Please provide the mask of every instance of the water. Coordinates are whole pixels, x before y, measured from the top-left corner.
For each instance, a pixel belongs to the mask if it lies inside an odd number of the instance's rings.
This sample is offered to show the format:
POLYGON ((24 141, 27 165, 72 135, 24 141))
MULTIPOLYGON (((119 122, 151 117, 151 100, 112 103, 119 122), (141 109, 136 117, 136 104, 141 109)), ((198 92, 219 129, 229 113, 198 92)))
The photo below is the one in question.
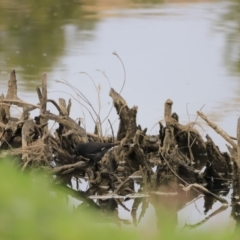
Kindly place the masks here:
MULTIPOLYGON (((69 98, 69 93, 75 95, 64 85, 54 82, 63 78, 83 92, 92 103, 95 109, 99 112, 97 96, 93 83, 87 75, 79 72, 88 73, 100 89, 101 105, 100 113, 103 120, 106 116, 112 102, 108 95, 110 87, 108 81, 98 69, 106 73, 112 87, 119 92, 123 82, 124 74, 120 61, 111 53, 116 51, 121 58, 126 69, 126 83, 122 94, 130 107, 134 105, 139 106, 138 115, 138 123, 150 130, 152 134, 157 133, 158 127, 153 128, 157 122, 163 119, 163 104, 170 97, 174 102, 174 110, 179 114, 181 123, 185 124, 196 119, 196 111, 204 106, 203 111, 209 118, 217 123, 231 135, 235 135, 237 118, 240 114, 238 108, 239 77, 240 71, 236 66, 239 62, 239 48, 238 35, 239 17, 235 12, 236 8, 231 7, 233 2, 169 3, 157 3, 159 4, 126 2, 118 5, 102 2, 91 5, 73 1, 66 3, 60 1, 55 5, 52 1, 41 4, 30 0, 14 5, 5 1, 0 1, 2 16, 0 22, 1 30, 1 37, 0 60, 1 64, 0 83, 2 89, 6 90, 6 81, 12 69, 16 69, 18 75, 19 96, 26 101, 37 102, 35 91, 36 86, 40 84, 40 77, 43 72, 48 72, 49 98, 56 99, 60 97, 69 98)), ((71 115, 74 119, 79 118, 85 118, 85 124, 88 131, 93 132, 94 123, 85 110, 85 117, 78 102, 74 102, 71 115)), ((114 110, 109 117, 112 123, 116 121, 117 117, 114 110)), ((109 133, 106 120, 103 134, 109 133)), ((218 137, 219 146, 224 147, 224 142, 218 137)), ((204 126, 203 135, 210 131, 204 126)), ((49 106, 50 111, 54 111, 53 107, 49 106)), ((115 122, 115 131, 118 126, 115 122)))
MULTIPOLYGON (((46 2, 42 4, 30 0, 14 6, 8 2, 0 1, 2 14, 0 25, 2 30, 0 54, 1 69, 0 80, 1 88, 6 90, 6 82, 11 69, 16 69, 18 75, 19 89, 19 96, 28 101, 37 101, 35 90, 36 86, 40 84, 40 77, 43 72, 48 72, 49 98, 57 99, 60 95, 69 98, 69 95, 59 91, 71 92, 65 85, 57 84, 54 80, 65 79, 82 91, 97 109, 97 94, 89 77, 79 72, 87 72, 101 89, 102 120, 106 115, 112 100, 108 97, 109 83, 98 69, 105 72, 112 87, 119 91, 123 82, 124 74, 119 60, 111 53, 116 51, 123 60, 127 75, 126 84, 122 94, 130 106, 139 105, 138 118, 138 123, 150 130, 159 120, 163 119, 163 105, 166 99, 171 98, 174 102, 174 109, 180 116, 181 123, 187 123, 195 120, 197 110, 204 106, 203 111, 230 134, 235 136, 236 122, 239 115, 238 106, 238 95, 239 70, 235 65, 239 64, 239 48, 237 27, 239 23, 239 19, 232 2, 194 3, 172 3, 152 4, 127 2, 119 6, 103 4, 89 5, 71 1, 67 4, 60 0, 56 6, 53 2, 46 2), (231 16, 229 21, 225 20, 231 16)), ((78 103, 74 102, 71 116, 84 118, 78 103)), ((85 122, 88 131, 92 132, 94 124, 89 116, 85 116, 85 122)), ((114 113, 109 117, 113 123, 117 117, 114 113)), ((156 127, 152 133, 157 133, 156 127)), ((219 144, 224 145, 219 138, 219 144)), ((54 107, 48 106, 52 111, 54 107)))
MULTIPOLYGON (((76 1, 40 1, 26 0, 13 4, 9 1, 0 0, 0 85, 2 93, 6 93, 8 76, 12 69, 16 69, 18 82, 19 97, 28 102, 35 103, 39 102, 35 90, 41 83, 40 79, 43 72, 48 72, 48 98, 56 100, 60 97, 68 98, 76 95, 71 89, 56 81, 67 81, 86 95, 103 121, 111 107, 112 100, 108 95, 111 87, 120 92, 124 81, 124 72, 120 59, 111 53, 116 52, 123 62, 126 72, 126 83, 121 94, 125 99, 130 107, 137 104, 138 108, 137 122, 143 127, 147 127, 150 134, 158 134, 158 121, 163 120, 164 113, 163 106, 168 97, 174 101, 173 110, 179 114, 181 123, 185 124, 196 120, 196 111, 203 107, 202 111, 229 134, 235 137, 237 120, 240 115, 239 107, 240 97, 240 47, 239 43, 240 35, 240 1, 191 2, 131 1, 95 1, 91 3, 76 1), (94 83, 100 91, 99 99, 94 83)), ((92 132, 95 124, 85 109, 74 99, 70 116, 74 119, 83 118, 87 131, 92 132)), ((225 141, 198 118, 197 120, 201 125, 200 130, 203 136, 208 133, 221 148, 225 150, 225 141)), ((111 119, 116 135, 117 127, 117 116, 114 109, 103 124, 103 134, 110 134, 107 119, 111 119)), ((53 106, 49 104, 47 109, 57 113, 53 106)))

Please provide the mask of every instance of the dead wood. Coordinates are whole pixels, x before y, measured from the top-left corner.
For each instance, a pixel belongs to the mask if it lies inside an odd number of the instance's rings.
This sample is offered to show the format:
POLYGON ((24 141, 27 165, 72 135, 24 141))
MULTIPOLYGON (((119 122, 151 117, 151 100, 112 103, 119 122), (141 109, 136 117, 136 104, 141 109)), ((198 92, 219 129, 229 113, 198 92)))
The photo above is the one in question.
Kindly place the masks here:
MULTIPOLYGON (((15 70, 14 69, 11 73, 10 78, 8 82, 8 90, 6 95, 6 99, 9 100, 9 99, 14 100, 19 100, 18 96, 17 95, 17 83, 15 70)), ((5 108, 6 118, 9 119, 10 117, 10 106, 5 106, 5 108)))
POLYGON ((220 128, 214 123, 213 122, 208 120, 208 119, 202 112, 198 111, 197 110, 197 114, 204 120, 205 120, 208 125, 212 128, 220 135, 230 144, 236 149, 237 149, 237 145, 225 131, 220 128))
POLYGON ((240 118, 238 118, 237 129, 237 153, 238 155, 236 161, 237 164, 239 169, 240 169, 240 118))
MULTIPOLYGON (((22 147, 23 149, 30 145, 33 141, 38 139, 39 135, 39 133, 38 129, 33 121, 34 120, 28 120, 24 122, 22 129, 22 147)), ((31 155, 26 152, 25 151, 22 155, 22 160, 24 163, 23 170, 31 160, 31 155)))
POLYGON ((193 128, 193 124, 183 125, 178 122, 179 118, 177 114, 172 112, 172 107, 173 103, 169 98, 165 103, 164 112, 166 127, 159 121, 160 129, 159 133, 160 145, 159 151, 161 163, 157 168, 156 177, 156 181, 155 185, 157 189, 166 191, 166 189, 171 189, 172 192, 176 192, 178 189, 178 184, 183 182, 188 184, 196 182, 201 183, 206 183, 203 177, 197 174, 197 170, 193 167, 194 161, 199 160, 199 155, 206 153, 206 147, 204 142, 197 130, 193 128))
MULTIPOLYGON (((29 115, 29 111, 30 111, 38 107, 37 105, 32 104, 23 102, 17 95, 17 82, 15 70, 14 70, 11 72, 10 79, 8 82, 8 90, 6 96, 6 98, 1 100, 2 102, 7 103, 14 104, 18 106, 23 108, 23 111, 21 119, 24 120, 28 119, 29 115)), ((5 111, 6 117, 9 121, 10 117, 10 106, 5 106, 5 111)))
POLYGON ((232 204, 233 204, 232 213, 233 218, 236 219, 238 224, 239 224, 240 220, 240 206, 239 202, 240 198, 240 165, 239 167, 240 161, 240 118, 238 118, 237 127, 237 148, 231 148, 229 145, 228 148, 233 160, 234 160, 232 167, 233 167, 233 185, 232 204))
POLYGON ((6 109, 4 105, 3 106, 1 102, 4 98, 4 97, 3 93, 0 97, 0 132, 4 132, 3 131, 2 127, 3 129, 5 125, 8 121, 6 111, 6 109))
MULTIPOLYGON (((195 183, 206 184, 205 179, 213 178, 228 182, 234 170, 234 195, 236 199, 240 194, 240 187, 239 169, 233 161, 238 159, 237 148, 231 143, 234 154, 230 157, 227 153, 222 153, 208 135, 206 144, 192 122, 186 125, 179 124, 179 116, 172 112, 173 101, 169 99, 165 102, 164 114, 165 126, 159 121, 160 129, 157 136, 147 134, 147 128, 143 128, 136 123, 137 112, 138 108, 136 106, 129 108, 126 101, 113 89, 109 90, 120 121, 116 140, 121 141, 120 145, 114 147, 106 153, 100 161, 96 163, 80 156, 74 158, 72 154, 77 143, 90 141, 105 142, 114 142, 113 129, 110 137, 101 136, 100 122, 96 129, 96 134, 89 133, 70 117, 71 99, 67 102, 62 97, 57 101, 47 98, 47 75, 43 74, 41 81, 41 86, 37 88, 38 104, 27 103, 17 97, 17 83, 15 70, 10 77, 6 99, 3 94, 0 98, 0 143, 1 157, 8 155, 14 156, 20 159, 22 169, 43 168, 50 174, 55 176, 55 182, 70 186, 74 178, 78 187, 81 178, 87 179, 89 188, 85 191, 85 196, 90 196, 98 201, 98 207, 105 209, 107 205, 106 201, 114 206, 118 204, 130 211, 120 199, 124 199, 127 194, 133 198, 138 197, 141 201, 135 201, 134 208, 138 207, 140 202, 145 204, 141 216, 143 216, 148 206, 149 198, 154 195, 169 196, 179 194, 179 184, 195 186, 195 183), (23 112, 21 118, 14 118, 10 115, 12 104, 22 108, 23 112), (205 168, 201 171, 194 165, 206 152, 209 158, 202 164, 205 168), (134 193, 134 181, 141 183, 140 191, 156 193, 148 195, 134 193), (48 124, 50 119, 58 123, 54 132, 50 132, 48 124), (54 104, 59 114, 54 114, 47 110, 48 103, 54 104), (37 108, 40 114, 33 119, 30 119, 30 111, 37 108), (157 170, 154 174, 153 167, 157 170), (142 197, 147 197, 143 202, 142 197)), ((137 221, 135 209, 132 213, 135 225, 137 221)))
POLYGON ((236 163, 234 161, 233 170, 233 185, 232 204, 233 208, 232 209, 232 214, 233 218, 237 220, 238 223, 240 220, 240 170, 236 163))
POLYGON ((80 135, 81 137, 86 138, 86 131, 77 124, 77 123, 67 116, 58 116, 54 114, 50 113, 47 113, 43 115, 43 117, 49 120, 53 120, 69 128, 73 128, 72 129, 77 132, 76 133, 80 135))
POLYGON ((137 129, 136 121, 137 109, 138 109, 135 105, 133 108, 129 109, 125 100, 112 88, 111 87, 110 94, 108 94, 112 97, 113 101, 113 103, 116 109, 119 116, 120 120, 117 137, 117 140, 120 141, 124 138, 125 138, 125 143, 127 143, 131 141, 131 140, 134 136, 137 129))
POLYGON ((204 141, 198 131, 194 127, 193 129, 194 124, 183 125, 178 122, 179 118, 177 114, 172 112, 172 107, 173 103, 169 98, 165 103, 165 120, 166 124, 165 128, 160 122, 160 132, 159 137, 161 141, 161 151, 164 153, 174 148, 176 143, 181 151, 188 156, 188 157, 192 162, 196 159, 198 159, 198 156, 206 153, 206 147, 204 141))
POLYGON ((194 184, 196 183, 192 184, 191 184, 186 187, 182 185, 181 184, 182 190, 187 191, 188 191, 193 187, 198 189, 205 193, 210 195, 222 203, 227 204, 228 204, 228 201, 226 199, 222 198, 215 194, 209 191, 209 190, 202 186, 198 184, 194 184))
POLYGON ((28 106, 30 107, 26 110, 31 111, 35 109, 40 107, 39 105, 26 102, 25 102, 21 100, 9 99, 1 99, 0 101, 0 105, 2 105, 10 107, 12 105, 10 104, 16 105, 20 107, 28 106), (7 104, 2 104, 5 103, 7 104))
POLYGON ((53 175, 66 174, 68 174, 76 170, 80 170, 84 169, 87 165, 86 162, 81 161, 73 164, 69 164, 58 167, 56 167, 51 171, 53 175), (68 171, 68 172, 65 171, 69 170, 68 171), (72 171, 69 171, 70 170, 72 171))
POLYGON ((207 151, 209 162, 211 164, 208 164, 206 172, 206 177, 213 177, 215 182, 220 181, 229 181, 227 180, 231 178, 232 169, 231 160, 225 155, 219 151, 219 149, 214 143, 211 138, 207 135, 206 138, 207 138, 207 142, 206 147, 207 145, 207 151))

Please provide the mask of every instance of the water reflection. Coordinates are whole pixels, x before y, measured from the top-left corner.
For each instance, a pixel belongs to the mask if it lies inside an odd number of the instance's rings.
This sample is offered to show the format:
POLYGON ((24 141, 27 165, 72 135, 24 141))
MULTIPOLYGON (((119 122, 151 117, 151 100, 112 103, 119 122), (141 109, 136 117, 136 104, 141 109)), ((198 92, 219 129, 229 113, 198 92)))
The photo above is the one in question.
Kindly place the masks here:
MULTIPOLYGON (((155 9, 161 10, 163 0, 131 0, 108 2, 110 1, 88 1, 72 0, 67 2, 63 0, 53 1, 44 1, 26 0, 12 4, 11 2, 0 0, 0 27, 1 31, 0 44, 0 59, 2 70, 10 72, 13 68, 17 69, 22 81, 33 81, 37 80, 42 72, 51 72, 56 64, 60 65, 62 72, 67 71, 65 62, 62 66, 59 60, 66 57, 69 47, 74 54, 76 44, 81 45, 85 41, 93 39, 98 27, 97 23, 104 17, 111 16, 102 14, 108 10, 116 11, 112 14, 117 15, 117 9, 124 9, 126 14, 128 9, 137 8, 151 8, 153 14, 155 9), (74 35, 70 30, 76 27, 74 35), (70 43, 73 43, 71 47, 70 43)), ((227 4, 227 13, 223 16, 225 26, 223 31, 227 31, 226 57, 226 61, 230 68, 240 72, 240 50, 238 41, 240 32, 239 27, 240 21, 239 17, 240 5, 239 0, 233 0, 233 4, 227 4)), ((29 83, 24 86, 29 90, 36 87, 29 83)), ((181 7, 175 6, 178 10, 173 14, 181 14, 181 7)), ((160 13, 155 11, 155 14, 166 14, 166 8, 160 13)), ((137 13, 129 12, 132 17, 137 13)), ((221 19, 216 20, 221 22, 221 19)))
MULTIPOLYGON (((123 59, 127 72, 127 82, 123 93, 129 105, 139 105, 138 115, 139 123, 150 130, 162 117, 164 100, 171 98, 174 102, 174 107, 181 117, 181 121, 185 123, 196 120, 196 111, 206 104, 203 110, 209 118, 217 123, 231 135, 235 135, 235 121, 240 114, 238 110, 239 96, 239 76, 232 76, 223 62, 225 51, 226 63, 234 70, 239 63, 239 1, 210 3, 189 1, 183 5, 170 2, 125 0, 111 1, 98 0, 92 1, 45 1, 40 3, 33 0, 27 0, 13 4, 8 1, 0 0, 0 61, 1 65, 0 80, 1 87, 5 87, 10 71, 15 68, 17 73, 20 92, 28 95, 29 101, 37 101, 33 94, 43 72, 47 72, 49 77, 49 90, 52 94, 51 98, 63 97, 63 92, 71 92, 65 87, 55 83, 55 79, 64 78, 77 88, 82 90, 97 109, 96 97, 88 77, 79 76, 79 72, 83 71, 89 73, 100 87, 104 112, 109 102, 109 87, 105 78, 92 72, 98 69, 105 71, 111 82, 111 86, 117 90, 121 89, 123 75, 121 66, 111 54, 116 50, 123 59), (218 24, 223 26, 221 34, 215 29, 218 24), (235 26, 231 28, 223 23, 235 26), (137 83, 137 91, 131 90, 136 88, 137 83)), ((75 119, 83 116, 78 110, 79 105, 75 106, 71 117, 75 119)), ((91 120, 87 115, 85 121, 88 125, 88 131, 92 131, 94 127, 91 120)), ((224 147, 226 142, 222 141, 219 147, 224 147)), ((116 116, 110 116, 113 123, 116 116)))
MULTIPOLYGON (((0 27, 1 31, 0 44, 0 61, 3 69, 6 70, 14 68, 22 75, 23 81, 33 80, 43 72, 50 72, 56 61, 65 54, 66 36, 65 26, 73 21, 75 26, 81 31, 88 30, 93 30, 95 26, 95 22, 94 18, 87 18, 89 12, 83 10, 81 1, 72 0, 68 1, 61 0, 55 1, 54 0, 46 1, 26 0, 19 2, 4 1, 0 0, 0 27)), ((26 84, 26 87, 29 91, 33 86, 31 84, 26 84)), ((84 41, 85 34, 81 35, 81 41, 84 41)))
MULTIPOLYGON (((2 73, 8 72, 15 68, 21 77, 21 82, 26 80, 25 86, 25 90, 30 91, 35 89, 35 85, 29 82, 37 80, 42 72, 51 72, 56 62, 66 54, 69 31, 68 25, 73 25, 76 29, 75 39, 70 39, 70 41, 79 41, 81 45, 83 41, 90 41, 93 35, 88 32, 94 30, 98 20, 97 11, 104 9, 113 8, 120 5, 125 6, 132 2, 127 0, 126 2, 117 1, 113 3, 102 1, 86 1, 74 0, 66 1, 62 0, 54 1, 55 0, 46 1, 24 0, 20 2, 13 2, 0 0, 0 60, 2 67, 2 73)), ((152 4, 162 2, 158 0, 146 1, 138 1, 132 0, 133 3, 141 4, 145 3, 152 4)), ((0 78, 6 80, 5 75, 0 78)), ((66 69, 63 63, 62 70, 66 69)), ((71 37, 74 36, 70 33, 71 37)))
MULTIPOLYGON (((172 235, 175 230, 177 234, 186 232, 191 233, 205 231, 210 231, 216 224, 221 227, 218 228, 218 233, 227 232, 231 235, 234 229, 235 221, 230 217, 231 213, 231 205, 222 204, 211 196, 192 190, 187 194, 181 190, 177 195, 166 195, 153 192, 143 197, 139 194, 139 196, 133 194, 131 198, 124 196, 113 196, 107 199, 103 194, 102 198, 96 196, 94 201, 89 199, 87 195, 81 191, 72 190, 68 189, 68 193, 75 198, 83 202, 77 206, 77 210, 82 213, 84 211, 91 209, 96 212, 96 221, 103 222, 107 221, 120 226, 124 226, 128 225, 138 227, 139 231, 148 231, 148 234, 159 234, 159 232, 165 236, 172 235), (100 214, 102 218, 98 218, 100 214)), ((214 191, 215 194, 224 198, 231 202, 230 197, 232 193, 228 188, 223 188, 214 191)))
POLYGON ((228 8, 226 13, 223 16, 223 21, 224 31, 226 31, 227 39, 226 43, 225 56, 226 63, 230 69, 231 72, 234 73, 240 74, 240 41, 239 43, 240 35, 240 1, 238 0, 232 0, 231 3, 228 8))

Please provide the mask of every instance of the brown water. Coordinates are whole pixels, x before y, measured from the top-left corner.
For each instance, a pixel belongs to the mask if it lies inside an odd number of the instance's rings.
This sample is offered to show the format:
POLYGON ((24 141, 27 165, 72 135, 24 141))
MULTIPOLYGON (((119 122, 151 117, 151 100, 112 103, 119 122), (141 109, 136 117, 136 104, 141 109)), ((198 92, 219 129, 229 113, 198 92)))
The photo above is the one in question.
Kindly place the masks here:
MULTIPOLYGON (((32 0, 18 1, 10 1, 0 0, 0 85, 2 93, 6 93, 9 72, 16 68, 19 88, 19 97, 27 102, 38 103, 35 87, 41 84, 40 78, 43 71, 48 73, 49 98, 56 100, 60 97, 68 98, 77 95, 65 85, 56 82, 56 80, 66 80, 86 95, 104 120, 111 106, 111 100, 108 94, 111 87, 120 92, 124 78, 124 73, 120 60, 112 54, 115 50, 122 60, 126 70, 126 84, 121 94, 125 99, 130 107, 136 104, 139 108, 137 121, 143 127, 148 127, 148 133, 156 134, 158 130, 157 122, 163 119, 163 104, 169 98, 174 101, 173 109, 179 114, 181 123, 185 124, 196 119, 196 111, 203 107, 202 111, 228 133, 234 136, 236 131, 236 123, 240 113, 239 105, 240 87, 240 1, 170 1, 166 2, 158 1, 136 1, 132 0, 110 1, 66 1, 62 0, 54 1, 36 1, 32 0), (100 105, 92 78, 100 92, 100 105)), ((84 118, 87 131, 92 132, 94 125, 92 120, 86 111, 80 107, 79 102, 73 101, 71 118, 84 118)), ((203 123, 199 121, 202 127, 200 129, 204 137, 207 132, 224 151, 226 143, 203 123)), ((108 117, 114 124, 114 128, 117 132, 117 116, 114 109, 108 117)), ((109 134, 107 120, 103 124, 103 134, 109 134)), ((190 221, 191 216, 185 212, 185 222, 190 221)), ((56 112, 53 106, 49 105, 48 110, 56 112)), ((225 213, 230 217, 229 209, 225 213)), ((190 209, 189 213, 197 212, 190 209)))

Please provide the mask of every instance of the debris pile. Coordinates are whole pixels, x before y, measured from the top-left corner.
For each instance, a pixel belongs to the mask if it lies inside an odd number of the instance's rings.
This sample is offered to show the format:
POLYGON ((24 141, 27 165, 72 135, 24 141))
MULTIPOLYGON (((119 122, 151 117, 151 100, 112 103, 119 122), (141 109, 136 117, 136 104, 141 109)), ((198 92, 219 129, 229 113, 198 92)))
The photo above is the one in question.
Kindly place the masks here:
MULTIPOLYGON (((12 71, 8 83, 8 90, 6 96, 2 94, 0 98, 0 151, 1 158, 9 156, 21 166, 21 170, 42 169, 52 175, 55 183, 63 185, 68 189, 68 193, 79 199, 85 199, 90 205, 94 205, 101 209, 116 209, 116 205, 121 205, 126 211, 131 211, 133 222, 137 225, 136 210, 141 203, 145 206, 142 215, 146 209, 150 197, 152 197, 152 204, 163 198, 176 198, 192 188, 197 192, 193 197, 200 192, 206 194, 223 203, 228 202, 216 193, 211 192, 216 188, 220 189, 233 187, 233 202, 237 203, 240 193, 238 155, 238 144, 222 130, 207 119, 202 112, 196 112, 204 120, 228 141, 230 154, 226 152, 222 153, 208 134, 205 142, 194 126, 194 122, 186 125, 180 124, 178 113, 172 113, 173 102, 168 99, 165 103, 165 109, 164 113, 165 125, 159 122, 159 135, 148 135, 146 129, 137 124, 136 118, 138 108, 135 106, 130 108, 125 100, 114 89, 110 89, 110 95, 119 118, 119 126, 116 138, 114 136, 108 137, 100 137, 97 132, 89 133, 70 117, 71 109, 71 100, 67 102, 63 99, 59 98, 58 102, 47 97, 47 75, 43 74, 41 88, 37 87, 38 104, 27 103, 17 97, 17 83, 15 71, 12 71), (87 158, 74 152, 77 144, 90 142, 107 143, 116 143, 110 150, 103 154, 102 158, 94 161, 91 157, 87 158), (23 109, 20 118, 12 117, 10 110, 13 105, 23 109), (88 180, 89 186, 85 191, 79 189, 79 185, 83 179, 88 180), (59 126, 51 133, 48 126, 49 120, 55 121, 59 126), (135 199, 131 210, 124 205, 124 201, 130 198, 135 199), (53 104, 58 111, 58 115, 52 113, 47 110, 47 104, 53 104), (35 109, 39 109, 39 114, 30 120, 30 112, 35 109), (135 191, 135 183, 139 184, 139 190, 135 191), (71 187, 74 180, 77 187, 71 187)), ((234 204, 233 211, 236 219, 240 211, 238 205, 234 204)), ((185 199, 179 207, 185 204, 187 197, 185 199)))

